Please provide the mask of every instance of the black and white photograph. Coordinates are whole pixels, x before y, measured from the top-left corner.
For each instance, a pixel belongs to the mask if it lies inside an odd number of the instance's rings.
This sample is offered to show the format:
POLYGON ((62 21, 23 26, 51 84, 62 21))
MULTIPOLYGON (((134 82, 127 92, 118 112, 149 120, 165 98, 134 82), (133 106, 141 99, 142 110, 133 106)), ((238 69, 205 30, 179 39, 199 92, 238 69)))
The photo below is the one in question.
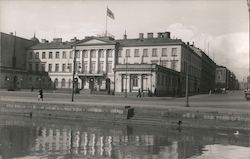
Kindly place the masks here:
POLYGON ((250 0, 0 0, 0 159, 250 159, 250 0))

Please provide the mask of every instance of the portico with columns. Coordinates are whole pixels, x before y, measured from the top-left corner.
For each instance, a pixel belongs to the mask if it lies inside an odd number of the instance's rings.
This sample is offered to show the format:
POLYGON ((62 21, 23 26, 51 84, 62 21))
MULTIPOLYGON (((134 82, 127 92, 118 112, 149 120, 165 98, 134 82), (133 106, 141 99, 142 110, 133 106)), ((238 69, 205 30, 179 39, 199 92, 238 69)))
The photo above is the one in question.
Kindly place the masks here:
POLYGON ((96 37, 90 37, 77 42, 76 47, 76 51, 77 51, 81 54, 79 59, 80 63, 80 69, 77 70, 77 75, 81 80, 81 89, 89 89, 92 91, 108 91, 108 93, 113 92, 114 90, 114 74, 113 69, 115 66, 117 60, 116 53, 116 43, 113 39, 104 37, 100 38, 96 37))

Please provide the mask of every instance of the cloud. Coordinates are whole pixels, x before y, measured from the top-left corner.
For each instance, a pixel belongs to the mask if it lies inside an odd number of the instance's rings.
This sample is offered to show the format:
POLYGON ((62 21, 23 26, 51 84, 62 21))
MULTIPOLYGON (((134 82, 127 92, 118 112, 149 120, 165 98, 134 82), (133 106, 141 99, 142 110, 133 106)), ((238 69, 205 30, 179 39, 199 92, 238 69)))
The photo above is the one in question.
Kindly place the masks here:
POLYGON ((221 35, 217 36, 213 36, 209 34, 203 33, 197 28, 194 26, 186 26, 180 23, 171 24, 168 28, 168 31, 170 31, 173 38, 177 38, 181 39, 185 42, 194 42, 196 47, 198 47, 204 51, 218 64, 216 65, 221 65, 225 66, 233 72, 234 72, 239 80, 243 80, 248 74, 248 61, 249 57, 248 52, 248 33, 244 32, 239 32, 228 34, 221 35))

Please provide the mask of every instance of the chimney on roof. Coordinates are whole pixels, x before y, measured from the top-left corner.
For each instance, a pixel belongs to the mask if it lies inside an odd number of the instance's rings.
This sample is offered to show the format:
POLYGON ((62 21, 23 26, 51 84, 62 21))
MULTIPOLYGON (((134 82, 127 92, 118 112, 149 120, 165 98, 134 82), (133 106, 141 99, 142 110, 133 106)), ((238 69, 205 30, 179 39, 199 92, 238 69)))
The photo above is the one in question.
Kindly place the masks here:
POLYGON ((44 39, 41 39, 41 43, 48 43, 48 40, 44 39))
POLYGON ((55 38, 54 37, 53 42, 62 42, 62 38, 55 38))
POLYGON ((170 32, 165 32, 162 34, 164 38, 169 38, 170 40, 170 32))
POLYGON ((143 38, 144 34, 143 33, 139 33, 139 39, 141 39, 141 41, 144 37, 143 38))
POLYGON ((10 35, 13 35, 13 32, 10 32, 10 35))
POLYGON ((162 32, 158 32, 157 35, 158 38, 162 38, 163 37, 163 33, 162 32))
POLYGON ((147 33, 147 38, 153 38, 153 33, 147 33))
POLYGON ((189 41, 188 43, 187 41, 187 45, 190 45, 189 41))
POLYGON ((194 41, 193 41, 191 46, 194 46, 194 41))

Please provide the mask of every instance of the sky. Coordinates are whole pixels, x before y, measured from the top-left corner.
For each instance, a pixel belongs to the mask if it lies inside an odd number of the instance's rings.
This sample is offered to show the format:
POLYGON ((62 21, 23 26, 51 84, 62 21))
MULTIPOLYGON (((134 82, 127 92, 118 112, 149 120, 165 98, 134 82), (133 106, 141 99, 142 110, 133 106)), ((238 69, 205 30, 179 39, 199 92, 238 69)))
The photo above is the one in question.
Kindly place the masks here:
POLYGON ((54 38, 62 38, 65 42, 75 37, 82 39, 86 36, 92 36, 101 35, 105 32, 106 16, 106 6, 114 13, 115 19, 107 18, 107 27, 110 34, 114 35, 116 39, 121 39, 126 30, 128 38, 137 38, 139 33, 153 32, 155 35, 159 32, 163 32, 167 31, 171 32, 171 37, 181 39, 185 42, 194 42, 195 46, 203 50, 219 65, 225 66, 233 72, 240 81, 245 80, 248 74, 249 62, 248 24, 249 18, 249 14, 246 0, 49 0, 42 1, 38 0, 0 0, 0 31, 5 33, 16 32, 17 36, 29 39, 35 34, 38 39, 46 39, 50 41, 54 38))

